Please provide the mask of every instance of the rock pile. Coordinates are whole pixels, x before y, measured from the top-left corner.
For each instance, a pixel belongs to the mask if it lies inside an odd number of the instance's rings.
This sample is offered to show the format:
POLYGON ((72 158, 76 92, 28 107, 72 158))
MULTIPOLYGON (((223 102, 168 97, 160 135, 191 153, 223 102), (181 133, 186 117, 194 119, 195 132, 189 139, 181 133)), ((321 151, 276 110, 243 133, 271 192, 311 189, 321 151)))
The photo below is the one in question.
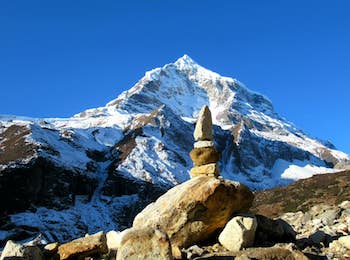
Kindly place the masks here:
POLYGON ((325 257, 329 259, 350 259, 350 201, 344 201, 338 205, 334 206, 323 204, 319 204, 312 207, 306 212, 301 211, 286 213, 281 216, 281 218, 290 224, 297 233, 296 239, 296 243, 298 247, 307 253, 325 257))
POLYGON ((196 142, 194 144, 194 149, 190 152, 190 156, 195 166, 190 170, 190 175, 192 178, 200 175, 215 176, 219 176, 218 162, 220 158, 220 153, 216 150, 214 146, 214 142, 212 132, 212 120, 211 113, 208 106, 203 106, 199 114, 199 118, 198 118, 194 132, 194 137, 196 142))

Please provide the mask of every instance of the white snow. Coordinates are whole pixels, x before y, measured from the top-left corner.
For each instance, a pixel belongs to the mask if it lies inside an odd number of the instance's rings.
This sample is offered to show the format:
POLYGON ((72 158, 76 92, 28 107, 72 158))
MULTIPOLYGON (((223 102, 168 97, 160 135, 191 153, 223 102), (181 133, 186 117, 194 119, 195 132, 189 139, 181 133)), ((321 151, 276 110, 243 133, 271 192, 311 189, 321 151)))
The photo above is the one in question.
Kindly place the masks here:
POLYGON ((292 162, 289 162, 282 159, 278 159, 275 163, 272 169, 272 174, 275 178, 290 179, 294 181, 311 177, 316 174, 322 174, 338 172, 340 170, 318 166, 312 164, 308 161, 293 160, 292 162))

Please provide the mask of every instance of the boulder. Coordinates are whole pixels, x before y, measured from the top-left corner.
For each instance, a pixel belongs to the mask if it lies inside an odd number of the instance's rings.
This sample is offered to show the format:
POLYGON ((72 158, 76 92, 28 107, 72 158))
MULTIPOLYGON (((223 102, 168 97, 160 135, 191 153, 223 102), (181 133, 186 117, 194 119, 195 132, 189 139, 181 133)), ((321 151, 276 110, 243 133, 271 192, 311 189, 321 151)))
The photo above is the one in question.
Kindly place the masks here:
POLYGON ((255 233, 257 226, 257 221, 254 215, 244 215, 240 216, 236 216, 231 219, 226 225, 222 232, 220 233, 219 237, 219 241, 224 247, 230 251, 238 251, 244 248, 251 247, 254 243, 255 233))
POLYGON ((223 228, 230 219, 234 213, 242 213, 247 211, 251 206, 254 196, 252 192, 245 186, 237 182, 206 176, 199 176, 174 187, 148 206, 140 213, 136 216, 133 223, 133 227, 148 227, 159 228, 167 233, 170 239, 174 256, 178 256, 181 248, 185 248, 205 240, 210 237, 219 229, 223 228))
POLYGON ((213 176, 219 176, 219 171, 217 163, 213 163, 204 165, 200 166, 197 166, 193 167, 190 171, 190 175, 192 178, 198 176, 204 175, 213 176))
POLYGON ((169 260, 173 259, 172 254, 170 242, 168 237, 166 233, 160 230, 147 227, 145 228, 142 227, 138 228, 131 228, 124 231, 121 238, 116 260, 136 260, 140 259, 147 260, 152 260, 156 259, 161 260, 169 260))
POLYGON ((212 141, 198 141, 194 143, 194 148, 198 148, 209 147, 214 147, 214 142, 212 141))
POLYGON ((212 120, 211 113, 208 107, 209 106, 203 106, 201 110, 200 111, 199 115, 194 132, 194 137, 196 141, 203 140, 207 140, 211 141, 213 140, 212 129, 212 120))
POLYGON ((43 259, 43 255, 39 247, 37 246, 29 246, 18 244, 10 240, 6 242, 6 244, 2 253, 1 254, 0 260, 10 259, 39 260, 43 259))
POLYGON ((214 163, 218 162, 220 158, 220 153, 213 147, 204 147, 202 148, 197 148, 193 149, 190 153, 190 156, 195 166, 199 166, 207 164, 214 163))
POLYGON ((102 232, 98 232, 98 233, 80 238, 74 240, 65 244, 60 245, 58 248, 58 253, 61 260, 66 259, 74 258, 78 256, 82 258, 98 254, 104 254, 108 252, 107 242, 106 235, 102 232))

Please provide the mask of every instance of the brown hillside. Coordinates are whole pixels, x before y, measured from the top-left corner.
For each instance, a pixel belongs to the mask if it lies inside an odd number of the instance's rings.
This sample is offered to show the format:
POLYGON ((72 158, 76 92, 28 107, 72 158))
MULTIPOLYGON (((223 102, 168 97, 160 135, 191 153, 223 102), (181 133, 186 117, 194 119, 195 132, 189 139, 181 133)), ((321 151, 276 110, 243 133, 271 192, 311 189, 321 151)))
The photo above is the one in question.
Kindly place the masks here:
POLYGON ((345 171, 341 172, 328 174, 316 175, 307 179, 300 180, 294 183, 284 187, 275 188, 256 192, 254 201, 251 210, 253 213, 260 214, 270 217, 276 217, 286 212, 305 211, 317 204, 324 203, 331 205, 335 205, 345 200, 350 200, 350 171, 345 171))

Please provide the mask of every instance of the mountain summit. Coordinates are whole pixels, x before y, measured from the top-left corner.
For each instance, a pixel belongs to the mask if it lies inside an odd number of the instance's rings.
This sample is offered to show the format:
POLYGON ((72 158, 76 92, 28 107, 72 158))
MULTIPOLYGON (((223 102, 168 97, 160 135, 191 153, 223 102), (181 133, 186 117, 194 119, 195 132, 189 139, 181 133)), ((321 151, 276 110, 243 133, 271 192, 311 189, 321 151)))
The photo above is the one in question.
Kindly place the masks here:
MULTIPOLYGON (((348 155, 335 149, 332 144, 311 137, 275 113, 272 102, 262 95, 250 90, 236 79, 221 76, 199 65, 186 54, 175 62, 149 71, 132 87, 102 107, 89 109, 70 118, 58 119, 35 119, 12 116, 0 116, 0 212, 11 213, 10 223, 20 223, 21 227, 29 226, 33 230, 45 230, 47 237, 56 236, 57 240, 66 240, 86 232, 92 233, 101 229, 119 229, 130 222, 130 215, 136 214, 139 207, 170 187, 188 179, 192 163, 188 154, 192 149, 194 124, 202 106, 208 105, 212 113, 215 148, 221 152, 220 172, 225 178, 242 182, 254 190, 284 185, 292 181, 320 173, 333 172, 335 164, 347 164, 350 159, 348 155)), ((1 227, 8 236, 12 232, 1 227)))

